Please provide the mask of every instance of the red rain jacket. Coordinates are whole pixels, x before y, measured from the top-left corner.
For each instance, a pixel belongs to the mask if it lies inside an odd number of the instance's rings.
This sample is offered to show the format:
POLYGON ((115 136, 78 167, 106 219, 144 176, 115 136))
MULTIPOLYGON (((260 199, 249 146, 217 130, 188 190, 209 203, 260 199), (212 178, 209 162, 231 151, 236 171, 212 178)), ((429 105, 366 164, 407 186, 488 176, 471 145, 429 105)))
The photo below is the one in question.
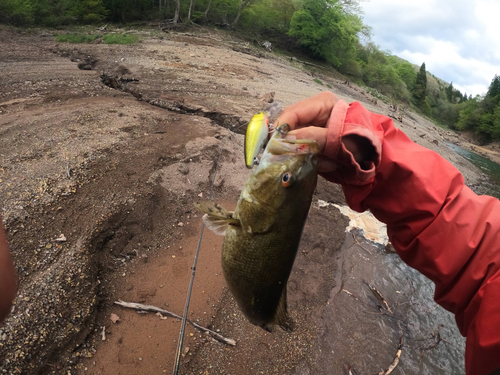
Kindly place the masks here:
POLYGON ((458 170, 438 154, 414 143, 401 131, 396 128, 390 118, 372 113, 356 102, 349 105, 340 100, 333 109, 329 122, 325 153, 340 165, 335 171, 322 175, 327 179, 341 184, 350 207, 359 212, 369 209, 379 220, 387 224, 387 230, 390 240, 403 261, 435 282, 435 301, 454 314, 461 334, 466 336, 466 374, 471 375, 487 375, 500 368, 500 201, 493 197, 477 195, 464 185, 464 178, 458 170), (342 135, 355 134, 369 139, 376 151, 376 157, 360 166, 341 142, 342 135))

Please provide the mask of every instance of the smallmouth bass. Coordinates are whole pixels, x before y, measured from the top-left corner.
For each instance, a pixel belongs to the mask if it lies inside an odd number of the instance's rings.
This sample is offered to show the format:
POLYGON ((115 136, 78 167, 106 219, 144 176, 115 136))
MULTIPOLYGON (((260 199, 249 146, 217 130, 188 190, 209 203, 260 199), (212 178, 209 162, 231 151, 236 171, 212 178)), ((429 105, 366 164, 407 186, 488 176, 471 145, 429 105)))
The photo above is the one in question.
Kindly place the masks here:
POLYGON ((197 208, 205 214, 203 219, 208 228, 219 234, 225 235, 222 251, 222 267, 226 282, 239 307, 250 322, 267 330, 272 324, 277 324, 286 329, 290 328, 287 313, 286 287, 297 252, 302 232, 309 210, 317 180, 317 154, 320 150, 318 145, 313 140, 288 140, 284 138, 289 128, 285 123, 275 131, 264 152, 259 165, 251 173, 240 195, 235 211, 231 212, 216 204, 208 202, 197 204, 197 208))

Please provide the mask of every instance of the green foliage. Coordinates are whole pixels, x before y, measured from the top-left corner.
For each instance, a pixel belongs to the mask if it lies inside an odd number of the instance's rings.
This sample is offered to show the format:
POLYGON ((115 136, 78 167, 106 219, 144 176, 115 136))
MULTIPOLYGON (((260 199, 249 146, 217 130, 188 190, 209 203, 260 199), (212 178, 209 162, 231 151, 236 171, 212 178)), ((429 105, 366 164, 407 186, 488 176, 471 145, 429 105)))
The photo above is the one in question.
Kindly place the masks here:
MULTIPOLYGON (((358 59, 362 73, 362 78, 365 84, 376 89, 382 93, 394 99, 404 102, 409 102, 411 97, 406 83, 402 78, 399 72, 404 72, 408 64, 414 72, 413 66, 407 62, 392 55, 388 52, 381 51, 376 45, 370 43, 365 46, 358 46, 358 59)), ((406 74, 405 78, 410 80, 410 74, 406 74)))
POLYGON ((458 130, 473 130, 480 141, 487 142, 500 139, 500 77, 495 75, 484 98, 476 97, 475 99, 466 101, 461 104, 462 108, 459 114, 459 120, 457 126, 458 130))
POLYGON ((103 0, 103 5, 108 11, 108 19, 113 22, 120 22, 124 23, 148 18, 151 13, 159 11, 158 3, 156 0, 154 8, 152 2, 148 0, 103 0))
MULTIPOLYGON (((236 15, 238 11, 239 6, 241 2, 240 0, 213 0, 211 4, 208 21, 213 23, 218 24, 228 25, 230 21, 232 21, 236 15)), ((248 10, 246 8, 245 12, 248 10)))
POLYGON ((283 33, 287 32, 290 26, 290 21, 296 9, 292 1, 290 0, 261 0, 253 3, 246 9, 244 10, 240 24, 241 27, 247 30, 252 30, 262 32, 273 30, 283 33))
POLYGON ((313 81, 321 85, 323 85, 322 81, 316 78, 314 78, 313 81))
POLYGON ((480 98, 476 97, 478 98, 467 101, 462 107, 459 113, 459 119, 457 123, 457 129, 462 131, 465 130, 472 130, 479 121, 480 113, 478 110, 480 98))
POLYGON ((76 5, 77 16, 80 22, 87 24, 97 23, 102 21, 108 13, 101 0, 83 0, 79 1, 75 1, 76 5))
POLYGON ((363 75, 363 69, 361 63, 357 60, 356 59, 347 57, 348 58, 344 58, 344 61, 342 65, 338 67, 337 68, 338 71, 343 74, 353 78, 354 80, 358 80, 362 79, 363 75))
POLYGON ((425 96, 424 101, 420 108, 425 115, 430 116, 432 115, 432 106, 431 108, 432 103, 429 97, 425 96))
POLYGON ((465 96, 458 90, 454 88, 452 83, 450 83, 450 84, 445 90, 444 89, 447 100, 451 103, 461 103, 467 99, 466 93, 465 96))
POLYGON ((496 75, 495 75, 491 83, 486 96, 492 98, 499 98, 496 100, 500 100, 500 76, 496 75))
POLYGON ((405 83, 408 90, 412 90, 414 86, 416 80, 417 74, 413 65, 406 61, 403 62, 397 65, 397 72, 400 79, 405 83))
POLYGON ((495 109, 491 121, 492 119, 492 129, 491 133, 492 139, 500 139, 500 104, 498 104, 495 109))
POLYGON ((451 82, 450 85, 445 89, 446 95, 447 98, 449 102, 453 102, 453 85, 451 82))
POLYGON ((34 24, 52 27, 74 24, 86 24, 99 22, 103 20, 108 13, 101 0, 30 0, 32 5, 34 21, 34 24))
POLYGON ((430 102, 431 112, 431 117, 435 119, 440 123, 448 126, 453 129, 457 129, 457 124, 459 120, 459 116, 460 106, 451 103, 446 100, 442 99, 438 99, 435 103, 430 102))
POLYGON ((425 107, 425 104, 430 104, 426 102, 427 82, 427 74, 425 66, 425 63, 423 63, 420 68, 419 72, 416 77, 415 83, 412 91, 413 97, 417 106, 421 108, 425 107))
POLYGON ((56 36, 56 40, 61 43, 64 42, 76 44, 86 43, 90 43, 99 38, 101 36, 93 35, 71 34, 63 34, 65 35, 60 35, 56 36))
POLYGON ((123 44, 121 45, 133 44, 137 43, 139 41, 139 37, 135 35, 127 34, 106 34, 103 38, 104 43, 107 44, 123 44))
POLYGON ((205 13, 201 11, 194 11, 191 17, 191 20, 195 23, 201 23, 204 21, 205 17, 205 13))
POLYGON ((33 12, 33 8, 30 0, 0 0, 0 23, 5 23, 14 25, 19 26, 26 26, 32 24, 34 20, 33 12))
POLYGON ((343 62, 355 55, 356 51, 356 46, 358 42, 357 33, 361 31, 362 23, 358 16, 344 13, 342 8, 337 0, 304 0, 300 9, 295 12, 291 18, 290 27, 288 34, 298 40, 299 44, 307 49, 315 56, 329 61, 333 66, 337 67, 341 66, 343 62))

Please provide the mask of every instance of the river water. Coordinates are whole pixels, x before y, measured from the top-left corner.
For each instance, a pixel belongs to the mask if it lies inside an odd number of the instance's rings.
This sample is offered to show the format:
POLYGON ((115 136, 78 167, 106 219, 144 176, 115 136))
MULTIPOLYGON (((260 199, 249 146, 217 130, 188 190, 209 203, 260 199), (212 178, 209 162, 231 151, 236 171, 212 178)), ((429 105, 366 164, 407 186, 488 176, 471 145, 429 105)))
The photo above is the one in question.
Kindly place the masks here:
POLYGON ((500 199, 500 165, 484 157, 453 144, 447 142, 447 146, 454 151, 481 169, 482 172, 487 176, 489 181, 484 182, 484 191, 479 192, 490 195, 500 199))
MULTIPOLYGON (((373 374, 387 369, 394 359, 402 336, 404 342, 399 363, 392 374, 422 374, 426 375, 439 374, 464 374, 465 339, 459 333, 453 315, 436 304, 433 299, 435 285, 430 280, 405 264, 397 254, 386 251, 384 245, 367 239, 364 230, 357 228, 346 233, 346 237, 337 261, 341 268, 338 290, 332 291, 326 313, 332 317, 330 325, 326 328, 336 340, 326 339, 323 343, 321 360, 327 361, 334 368, 339 369, 349 364, 359 374, 373 374), (390 312, 382 310, 366 283, 377 289, 383 296, 391 310, 390 312)), ((344 215, 348 208, 338 207, 344 215)), ((371 219, 364 217, 362 221, 369 222, 371 219)))

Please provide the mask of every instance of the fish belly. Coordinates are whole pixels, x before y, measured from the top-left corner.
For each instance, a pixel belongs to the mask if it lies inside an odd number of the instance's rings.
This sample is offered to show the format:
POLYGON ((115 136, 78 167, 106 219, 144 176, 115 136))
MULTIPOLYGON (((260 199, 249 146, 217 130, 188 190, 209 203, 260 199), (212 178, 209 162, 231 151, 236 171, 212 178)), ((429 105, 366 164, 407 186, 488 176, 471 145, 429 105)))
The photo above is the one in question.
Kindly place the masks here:
POLYGON ((280 231, 279 228, 271 233, 261 234, 253 234, 245 233, 240 230, 232 230, 226 233, 222 253, 222 265, 225 279, 230 290, 243 313, 251 323, 263 327, 274 324, 285 325, 286 309, 286 287, 298 248, 303 225, 298 228, 291 228, 287 231, 280 231), (284 315, 278 316, 278 307, 282 298, 284 298, 284 315))

